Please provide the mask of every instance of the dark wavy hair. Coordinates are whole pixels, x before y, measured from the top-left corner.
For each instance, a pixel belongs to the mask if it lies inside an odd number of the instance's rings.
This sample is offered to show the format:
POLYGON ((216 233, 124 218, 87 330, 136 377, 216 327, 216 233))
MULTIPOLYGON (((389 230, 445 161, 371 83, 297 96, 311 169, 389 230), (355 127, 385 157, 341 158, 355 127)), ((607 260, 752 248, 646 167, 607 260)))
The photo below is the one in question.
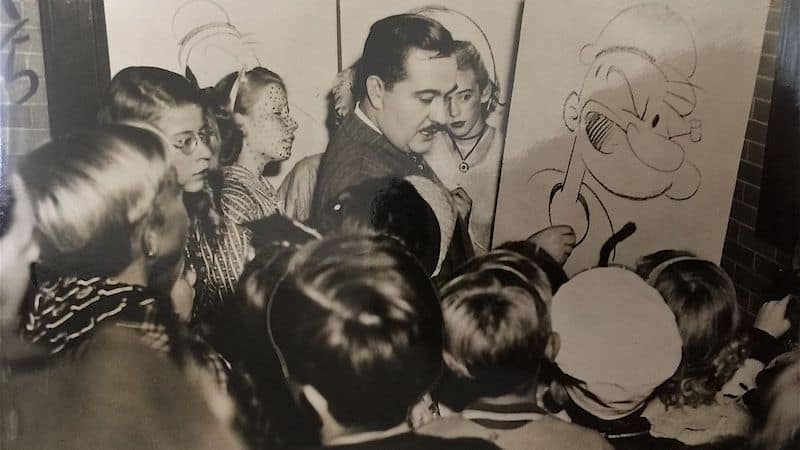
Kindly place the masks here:
POLYGON ((365 41, 363 52, 356 70, 355 81, 353 88, 355 99, 363 99, 366 94, 366 82, 367 78, 374 75, 379 77, 383 82, 386 88, 390 90, 396 82, 402 81, 407 76, 406 67, 406 61, 409 50, 416 48, 435 52, 440 57, 449 57, 453 51, 453 41, 452 36, 446 28, 433 19, 418 14, 400 14, 381 19, 373 24, 365 41))
POLYGON ((675 316, 683 343, 683 354, 681 364, 673 376, 655 391, 667 406, 708 404, 741 365, 749 354, 749 340, 741 334, 740 325, 741 320, 734 286, 732 281, 722 268, 712 262, 694 258, 693 253, 673 250, 664 250, 641 257, 637 264, 636 272, 651 283, 662 295, 675 316), (679 260, 660 268, 662 264, 672 259, 686 257, 690 259, 679 260))

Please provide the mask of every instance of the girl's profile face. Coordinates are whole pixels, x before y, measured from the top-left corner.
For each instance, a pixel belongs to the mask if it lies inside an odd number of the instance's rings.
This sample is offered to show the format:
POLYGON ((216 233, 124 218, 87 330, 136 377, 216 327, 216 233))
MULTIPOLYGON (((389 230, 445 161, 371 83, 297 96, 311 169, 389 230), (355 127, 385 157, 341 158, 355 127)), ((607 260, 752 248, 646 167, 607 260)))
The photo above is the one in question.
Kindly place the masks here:
POLYGON ((185 192, 196 192, 204 188, 211 156, 211 152, 205 140, 207 131, 200 106, 191 104, 166 109, 153 124, 166 135, 171 147, 169 154, 178 174, 178 181, 185 192))
POLYGON ((247 114, 240 116, 240 123, 249 148, 255 151, 267 161, 283 161, 290 157, 297 124, 290 114, 286 90, 279 83, 270 83, 252 93, 255 97, 247 114))

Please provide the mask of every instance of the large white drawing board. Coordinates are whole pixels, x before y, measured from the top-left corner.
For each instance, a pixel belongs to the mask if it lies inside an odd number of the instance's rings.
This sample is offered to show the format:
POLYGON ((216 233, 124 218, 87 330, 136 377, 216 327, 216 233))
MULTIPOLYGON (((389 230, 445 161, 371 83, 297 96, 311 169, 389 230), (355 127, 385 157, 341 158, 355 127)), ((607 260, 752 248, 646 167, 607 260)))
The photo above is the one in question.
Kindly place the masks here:
MULTIPOLYGON (((395 14, 408 12, 431 6, 441 6, 463 14, 478 25, 488 41, 493 55, 500 88, 500 101, 505 104, 510 95, 510 88, 513 77, 513 69, 523 0, 497 0, 490 2, 475 0, 341 0, 342 52, 342 63, 344 68, 352 65, 361 55, 370 26, 379 19, 395 14)), ((474 31, 469 25, 454 23, 443 23, 453 34, 455 39, 469 40, 475 43, 478 39, 467 39, 466 36, 474 36, 474 31)), ((495 124, 502 125, 504 121, 504 109, 500 108, 493 120, 495 124)))
POLYGON ((558 2, 532 1, 526 2, 501 178, 494 243, 523 238, 549 225, 565 223, 576 227, 581 242, 566 264, 569 273, 597 264, 601 244, 628 221, 636 223, 637 231, 617 247, 612 261, 631 265, 640 255, 664 248, 689 249, 710 260, 720 259, 756 75, 769 0, 677 0, 650 2, 623 0, 563 0, 558 2))
POLYGON ((255 0, 105 0, 105 7, 111 74, 131 65, 152 65, 183 73, 187 62, 203 87, 216 83, 223 75, 239 69, 242 62, 248 66, 259 64, 281 75, 286 83, 292 115, 299 124, 291 158, 283 163, 273 181, 276 187, 286 172, 303 156, 323 152, 329 139, 325 123, 327 116, 327 95, 337 71, 336 20, 336 6, 335 1, 255 0))

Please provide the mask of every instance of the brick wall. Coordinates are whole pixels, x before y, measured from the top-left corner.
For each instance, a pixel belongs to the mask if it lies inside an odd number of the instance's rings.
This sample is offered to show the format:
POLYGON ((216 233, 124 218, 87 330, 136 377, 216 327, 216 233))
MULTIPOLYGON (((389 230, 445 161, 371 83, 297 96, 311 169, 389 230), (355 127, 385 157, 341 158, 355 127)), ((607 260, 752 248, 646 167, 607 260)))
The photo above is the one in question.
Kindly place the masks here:
POLYGON ((740 303, 751 314, 755 313, 764 299, 763 295, 780 267, 788 267, 791 263, 792 255, 774 247, 755 236, 754 230, 759 203, 759 198, 770 106, 783 0, 772 0, 768 17, 759 68, 737 180, 722 258, 722 265, 734 279, 740 303))
POLYGON ((0 123, 2 127, 2 150, 4 154, 11 155, 24 154, 49 138, 49 118, 47 106, 47 98, 38 0, 1 0, 0 5, 0 22, 2 29, 2 49, 0 55, 0 73, 2 77, 0 93, 0 123), (8 60, 10 53, 14 54, 12 60, 8 60), (33 85, 38 81, 38 87, 33 85))

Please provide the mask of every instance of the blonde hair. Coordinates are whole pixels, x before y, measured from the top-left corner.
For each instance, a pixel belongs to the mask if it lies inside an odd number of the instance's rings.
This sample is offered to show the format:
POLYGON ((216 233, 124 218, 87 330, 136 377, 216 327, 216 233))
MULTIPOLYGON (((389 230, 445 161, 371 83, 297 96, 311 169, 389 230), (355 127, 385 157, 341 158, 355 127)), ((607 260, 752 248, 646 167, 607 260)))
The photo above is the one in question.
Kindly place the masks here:
POLYGON ((30 191, 31 199, 38 222, 38 234, 44 263, 60 275, 75 275, 108 276, 117 274, 131 263, 131 241, 137 225, 147 218, 157 219, 160 215, 153 211, 155 198, 171 170, 162 138, 155 133, 144 128, 127 125, 109 125, 92 132, 82 132, 48 143, 31 153, 21 165, 20 172, 30 191))

